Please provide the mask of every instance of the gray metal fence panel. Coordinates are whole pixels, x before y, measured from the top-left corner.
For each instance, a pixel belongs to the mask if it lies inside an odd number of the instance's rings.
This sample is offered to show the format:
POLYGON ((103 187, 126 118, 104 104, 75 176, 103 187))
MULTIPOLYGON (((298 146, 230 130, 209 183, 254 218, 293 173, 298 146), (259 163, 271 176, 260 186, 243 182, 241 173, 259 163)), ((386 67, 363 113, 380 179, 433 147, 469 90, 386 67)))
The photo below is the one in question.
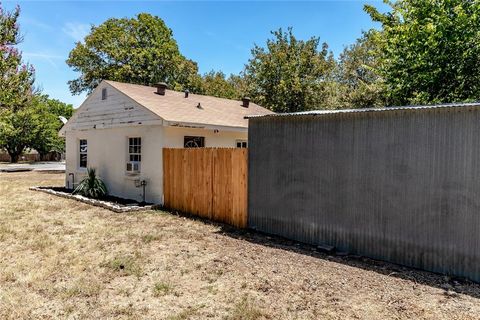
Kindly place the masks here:
POLYGON ((261 231, 312 244, 329 244, 340 250, 432 271, 467 277, 480 282, 480 111, 478 107, 365 113, 271 117, 249 119, 249 226, 261 231))

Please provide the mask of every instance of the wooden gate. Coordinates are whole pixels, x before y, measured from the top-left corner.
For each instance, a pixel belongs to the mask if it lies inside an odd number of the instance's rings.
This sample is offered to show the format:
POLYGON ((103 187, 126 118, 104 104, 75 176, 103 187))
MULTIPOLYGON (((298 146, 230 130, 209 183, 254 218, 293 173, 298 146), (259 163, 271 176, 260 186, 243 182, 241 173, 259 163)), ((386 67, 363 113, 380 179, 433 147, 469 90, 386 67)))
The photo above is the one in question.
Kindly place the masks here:
POLYGON ((164 206, 168 208, 243 228, 247 226, 247 178, 248 174, 247 163, 248 149, 240 148, 195 148, 179 149, 163 148, 164 206))

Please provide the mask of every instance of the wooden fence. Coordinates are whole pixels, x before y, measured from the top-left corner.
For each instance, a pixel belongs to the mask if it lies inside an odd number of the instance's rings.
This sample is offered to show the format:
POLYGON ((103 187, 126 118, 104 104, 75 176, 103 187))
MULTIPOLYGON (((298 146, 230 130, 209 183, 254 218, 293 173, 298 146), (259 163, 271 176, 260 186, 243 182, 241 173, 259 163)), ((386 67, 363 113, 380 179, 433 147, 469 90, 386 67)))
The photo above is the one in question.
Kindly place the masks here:
POLYGON ((164 195, 164 205, 168 208, 195 215, 212 220, 229 224, 243 228, 247 226, 247 178, 248 174, 247 165, 247 149, 237 148, 200 148, 178 149, 163 148, 164 195))

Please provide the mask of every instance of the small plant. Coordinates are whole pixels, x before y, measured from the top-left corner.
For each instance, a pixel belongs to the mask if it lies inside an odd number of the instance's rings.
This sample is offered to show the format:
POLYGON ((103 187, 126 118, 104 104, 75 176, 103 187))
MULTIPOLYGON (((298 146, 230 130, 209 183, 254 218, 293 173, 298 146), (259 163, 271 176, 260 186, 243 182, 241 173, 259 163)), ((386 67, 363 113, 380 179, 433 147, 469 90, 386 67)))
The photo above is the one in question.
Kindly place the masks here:
POLYGON ((138 278, 142 276, 142 269, 137 261, 139 257, 127 255, 121 255, 115 257, 111 260, 103 263, 102 266, 107 267, 116 272, 118 272, 124 275, 133 275, 138 277, 138 278))
POLYGON ((107 195, 107 189, 105 183, 101 179, 96 176, 96 170, 93 168, 87 168, 87 177, 83 179, 73 192, 73 194, 78 194, 82 195, 86 197, 97 199, 101 198, 107 195))
POLYGON ((251 300, 245 294, 241 300, 236 303, 231 313, 227 318, 229 320, 254 320, 262 318, 263 314, 261 310, 257 308, 251 300))
POLYGON ((153 241, 157 241, 161 239, 162 238, 161 235, 151 234, 146 234, 142 236, 142 241, 147 244, 153 241))
POLYGON ((154 296, 157 297, 166 295, 172 292, 173 288, 169 283, 162 282, 158 282, 154 284, 153 291, 154 296))

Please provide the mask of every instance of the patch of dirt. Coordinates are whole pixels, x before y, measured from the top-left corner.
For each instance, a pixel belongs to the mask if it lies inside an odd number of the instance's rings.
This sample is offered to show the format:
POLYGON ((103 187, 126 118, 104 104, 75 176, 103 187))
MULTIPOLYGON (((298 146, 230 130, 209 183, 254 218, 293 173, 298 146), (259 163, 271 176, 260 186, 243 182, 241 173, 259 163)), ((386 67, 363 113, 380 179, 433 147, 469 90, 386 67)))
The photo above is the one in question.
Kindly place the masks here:
POLYGON ((0 173, 0 319, 60 318, 91 319, 364 319, 480 319, 480 284, 358 257, 327 255, 312 247, 250 231, 245 231, 159 211, 120 213, 27 189, 33 185, 61 185, 64 174, 0 173))

